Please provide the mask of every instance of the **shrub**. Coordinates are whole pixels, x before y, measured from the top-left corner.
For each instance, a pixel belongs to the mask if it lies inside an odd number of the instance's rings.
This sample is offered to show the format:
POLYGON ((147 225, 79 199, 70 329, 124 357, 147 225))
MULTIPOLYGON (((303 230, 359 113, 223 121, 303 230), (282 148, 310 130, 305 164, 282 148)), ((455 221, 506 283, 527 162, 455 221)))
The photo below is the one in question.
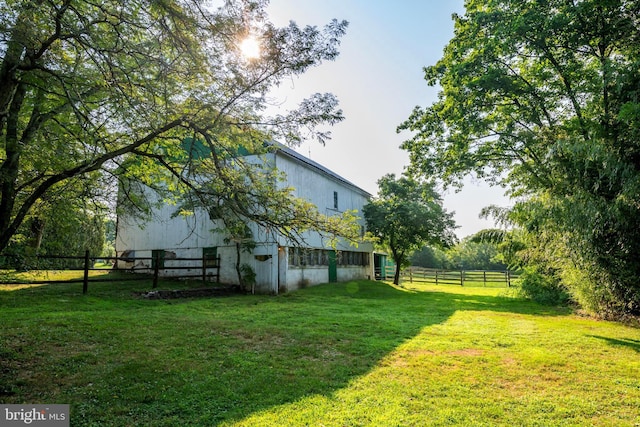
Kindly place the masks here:
POLYGON ((242 283, 246 289, 247 288, 251 289, 256 283, 256 274, 254 269, 249 264, 243 263, 240 267, 241 277, 242 283))
POLYGON ((520 290, 520 295, 542 304, 551 305, 559 305, 566 304, 569 300, 569 295, 559 279, 552 274, 544 274, 534 267, 526 267, 517 282, 520 290))

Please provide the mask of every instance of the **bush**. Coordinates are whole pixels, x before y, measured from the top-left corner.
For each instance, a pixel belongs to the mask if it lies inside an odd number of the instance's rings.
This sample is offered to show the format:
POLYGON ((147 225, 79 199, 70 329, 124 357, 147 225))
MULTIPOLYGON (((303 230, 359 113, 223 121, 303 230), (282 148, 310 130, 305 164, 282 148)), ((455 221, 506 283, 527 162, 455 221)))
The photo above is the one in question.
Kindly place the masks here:
POLYGON ((254 269, 249 264, 243 263, 240 267, 241 277, 242 282, 246 291, 247 289, 251 290, 256 283, 256 274, 254 269))
POLYGON ((638 306, 634 305, 634 301, 638 299, 635 289, 628 289, 628 295, 621 295, 620 290, 624 287, 618 284, 618 286, 612 285, 616 280, 594 265, 593 265, 589 268, 584 269, 570 268, 565 268, 562 272, 562 281, 566 286, 572 297, 580 306, 584 310, 588 313, 606 319, 620 319, 629 314, 633 314, 638 312, 638 306))
POLYGON ((526 267, 516 283, 520 288, 519 294, 524 297, 545 305, 561 305, 566 304, 569 300, 569 295, 564 287, 559 280, 551 274, 544 274, 532 267, 526 267))

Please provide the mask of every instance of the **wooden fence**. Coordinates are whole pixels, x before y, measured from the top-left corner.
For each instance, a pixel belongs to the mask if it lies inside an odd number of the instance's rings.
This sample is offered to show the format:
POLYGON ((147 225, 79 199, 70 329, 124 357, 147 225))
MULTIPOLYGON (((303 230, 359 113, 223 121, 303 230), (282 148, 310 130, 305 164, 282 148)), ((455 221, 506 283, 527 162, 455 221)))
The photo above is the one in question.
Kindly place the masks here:
MULTIPOLYGON (((25 256, 21 259, 30 258, 35 262, 30 263, 29 271, 49 271, 53 268, 38 268, 39 261, 62 261, 66 260, 71 264, 81 265, 81 267, 55 268, 55 270, 66 271, 83 271, 83 279, 49 280, 31 280, 25 281, 31 284, 72 283, 83 283, 83 294, 87 294, 89 282, 112 282, 152 280, 153 288, 157 288, 159 277, 164 276, 166 272, 172 270, 185 271, 185 274, 172 274, 168 277, 178 279, 193 278, 199 278, 205 283, 210 279, 215 279, 215 283, 219 283, 220 273, 220 255, 213 259, 209 257, 193 258, 180 258, 162 259, 158 253, 155 257, 91 257, 88 251, 82 256, 25 256), (88 275, 90 271, 143 273, 147 274, 132 274, 128 277, 106 278, 102 277, 93 279, 88 275), (131 267, 110 270, 103 268, 94 268, 97 259, 110 263, 116 263, 121 262, 132 263, 131 267), (213 275, 210 270, 214 270, 213 275)), ((25 280, 8 280, 2 279, 3 284, 23 284, 25 280)), ((16 257, 12 255, 1 255, 5 260, 4 264, 10 266, 12 262, 6 261, 16 257)))
MULTIPOLYGON (((412 282, 424 282, 438 285, 443 284, 466 286, 493 286, 491 287, 503 286, 510 287, 517 275, 508 270, 504 271, 490 271, 474 270, 466 271, 462 270, 458 271, 452 270, 433 269, 418 267, 409 267, 401 271, 401 280, 412 282)), ((390 276, 393 277, 393 271, 390 276)))

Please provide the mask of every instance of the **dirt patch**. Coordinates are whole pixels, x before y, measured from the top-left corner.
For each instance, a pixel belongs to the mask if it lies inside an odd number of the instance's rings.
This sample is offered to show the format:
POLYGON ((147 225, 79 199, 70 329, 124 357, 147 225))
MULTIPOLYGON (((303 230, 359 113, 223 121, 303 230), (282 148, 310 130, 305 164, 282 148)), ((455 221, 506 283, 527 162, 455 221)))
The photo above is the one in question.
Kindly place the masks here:
POLYGON ((446 354, 453 356, 465 356, 476 357, 481 356, 485 354, 485 350, 470 348, 452 351, 451 351, 446 354))
POLYGON ((239 294, 243 293, 239 286, 232 285, 231 286, 191 289, 171 290, 155 290, 138 294, 140 297, 147 299, 168 299, 191 298, 212 297, 227 296, 239 294))

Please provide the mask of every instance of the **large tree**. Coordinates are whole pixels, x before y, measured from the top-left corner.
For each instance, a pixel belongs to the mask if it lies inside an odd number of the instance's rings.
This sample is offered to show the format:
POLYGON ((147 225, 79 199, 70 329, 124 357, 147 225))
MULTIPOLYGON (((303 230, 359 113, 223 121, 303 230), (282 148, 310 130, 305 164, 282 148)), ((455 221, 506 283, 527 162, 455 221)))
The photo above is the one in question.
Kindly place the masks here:
MULTIPOLYGON (((99 170, 121 180, 126 195, 127 186, 137 180, 166 191, 205 194, 201 187, 189 140, 205 145, 209 153, 208 174, 218 170, 220 176, 229 169, 229 153, 237 153, 240 146, 259 148, 265 139, 277 139, 292 145, 307 137, 318 137, 322 142, 328 135, 315 126, 335 123, 343 119, 334 96, 317 94, 304 101, 297 110, 271 115, 266 114, 270 89, 287 79, 338 55, 337 47, 348 23, 333 21, 323 28, 299 27, 294 23, 279 29, 267 20, 264 0, 229 0, 219 7, 197 0, 172 0, 164 1, 8 0, 0 2, 0 239, 0 251, 5 248, 37 203, 72 180, 81 183, 91 173, 99 170), (243 57, 239 47, 245 37, 254 37, 262 49, 258 58, 243 57)), ((231 198, 246 190, 246 181, 219 178, 218 187, 225 187, 217 196, 231 198)), ((255 213, 245 209, 238 213, 249 217, 255 213)))
POLYGON ((512 194, 520 197, 516 209, 529 215, 515 215, 529 231, 544 236, 545 245, 554 244, 569 260, 558 259, 560 269, 578 266, 580 282, 587 277, 593 292, 581 301, 596 310, 640 313, 640 264, 637 255, 640 251, 640 4, 638 0, 531 0, 467 0, 465 16, 455 16, 455 34, 438 63, 424 69, 427 83, 442 87, 438 101, 425 108, 418 107, 400 128, 415 131, 414 137, 403 144, 411 154, 412 168, 431 176, 437 173, 450 183, 458 183, 463 176, 471 172, 510 187, 512 194))
POLYGON ((389 249, 396 265, 394 283, 398 285, 400 269, 407 264, 412 253, 427 244, 440 245, 450 245, 455 239, 453 232, 455 225, 451 214, 443 208, 441 199, 432 182, 420 181, 408 176, 402 176, 398 178, 393 174, 388 174, 378 180, 379 189, 377 198, 364 206, 363 211, 367 226, 367 230, 385 247, 389 249))

